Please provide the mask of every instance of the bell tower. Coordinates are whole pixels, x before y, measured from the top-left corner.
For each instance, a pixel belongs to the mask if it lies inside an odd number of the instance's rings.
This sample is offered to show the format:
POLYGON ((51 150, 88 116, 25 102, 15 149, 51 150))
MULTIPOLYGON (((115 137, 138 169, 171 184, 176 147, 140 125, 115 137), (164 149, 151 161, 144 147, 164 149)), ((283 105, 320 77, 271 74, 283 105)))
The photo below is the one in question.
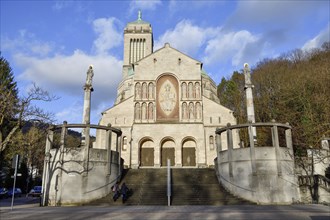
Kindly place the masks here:
MULTIPOLYGON (((124 31, 124 58, 123 63, 124 69, 128 69, 133 63, 147 56, 153 52, 153 38, 151 24, 142 20, 142 15, 140 10, 138 13, 138 20, 128 23, 124 31)), ((127 71, 123 71, 123 77, 127 77, 126 76, 127 71)))

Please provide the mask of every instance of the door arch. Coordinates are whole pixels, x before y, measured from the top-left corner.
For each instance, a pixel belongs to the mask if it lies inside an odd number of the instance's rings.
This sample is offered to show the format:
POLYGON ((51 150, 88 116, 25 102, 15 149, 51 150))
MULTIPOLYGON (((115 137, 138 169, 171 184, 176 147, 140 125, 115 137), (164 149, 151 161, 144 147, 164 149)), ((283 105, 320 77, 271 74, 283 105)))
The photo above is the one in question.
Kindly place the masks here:
POLYGON ((140 166, 144 167, 145 166, 154 166, 154 142, 150 139, 146 139, 142 141, 140 145, 140 166))
POLYGON ((182 166, 196 166, 196 143, 194 139, 189 138, 185 140, 184 140, 182 144, 182 166))
POLYGON ((170 165, 173 166, 174 166, 175 162, 175 142, 171 139, 166 139, 161 142, 161 166, 167 166, 167 160, 170 159, 170 165))

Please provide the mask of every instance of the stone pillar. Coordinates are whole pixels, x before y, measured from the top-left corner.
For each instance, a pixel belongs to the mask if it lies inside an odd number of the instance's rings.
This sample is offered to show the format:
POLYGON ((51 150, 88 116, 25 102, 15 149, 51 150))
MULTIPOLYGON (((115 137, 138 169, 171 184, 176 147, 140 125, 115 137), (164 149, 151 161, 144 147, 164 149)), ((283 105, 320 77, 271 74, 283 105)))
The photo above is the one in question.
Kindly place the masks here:
POLYGON ((116 152, 120 153, 119 154, 118 161, 118 176, 122 175, 121 174, 121 135, 117 134, 116 134, 117 135, 116 138, 116 152))
POLYGON ((229 123, 228 122, 227 127, 228 127, 226 132, 227 134, 228 151, 228 155, 229 171, 229 176, 231 180, 233 177, 233 163, 232 165, 233 161, 232 155, 233 147, 233 140, 232 131, 229 127, 232 125, 229 123))
POLYGON ((87 125, 82 131, 82 146, 85 147, 84 152, 84 162, 85 176, 87 175, 89 168, 89 157, 90 137, 90 126, 89 128, 90 122, 91 101, 91 93, 93 90, 92 83, 92 79, 94 75, 92 66, 89 66, 89 68, 87 72, 86 82, 83 88, 84 88, 84 97, 83 118, 83 124, 87 125))
MULTIPOLYGON (((175 167, 182 167, 182 155, 183 147, 181 142, 181 145, 177 144, 175 147, 175 167)), ((178 143, 180 143, 177 139, 176 141, 178 143)))
POLYGON ((47 135, 45 151, 44 167, 43 172, 42 190, 43 194, 42 201, 42 206, 46 206, 48 205, 49 191, 50 191, 49 188, 49 165, 51 157, 50 150, 52 148, 54 136, 54 127, 53 127, 48 130, 47 135))
MULTIPOLYGON (((154 167, 158 167, 157 168, 161 167, 161 146, 159 144, 155 145, 157 144, 154 144, 154 167)), ((160 143, 159 142, 158 140, 155 140, 155 143, 160 143)))
MULTIPOLYGON (((91 102, 91 92, 93 92, 92 80, 93 76, 94 75, 92 66, 90 66, 87 72, 87 75, 86 82, 83 88, 84 90, 84 99, 83 114, 83 118, 82 123, 88 125, 90 124, 90 120, 91 102)), ((87 127, 82 130, 82 145, 84 146, 88 146, 89 148, 89 141, 88 139, 88 143, 86 139, 88 138, 89 139, 89 135, 90 129, 91 128, 87 127)))
POLYGON ((250 154, 251 162, 252 174, 255 175, 257 174, 256 165, 255 147, 254 142, 253 129, 252 125, 249 125, 248 130, 250 146, 250 154))
POLYGON ((64 121, 62 126, 60 140, 60 149, 59 162, 60 170, 58 176, 57 175, 58 180, 56 185, 60 187, 58 188, 57 186, 57 188, 59 192, 57 192, 58 196, 56 200, 56 204, 60 204, 61 202, 62 195, 63 189, 63 181, 62 183, 63 177, 63 168, 64 162, 65 156, 64 158, 65 150, 65 139, 67 132, 67 121, 64 121))
MULTIPOLYGON (((273 147, 275 147, 276 162, 277 164, 278 176, 282 176, 282 169, 281 164, 282 158, 281 158, 279 142, 278 129, 277 125, 274 124, 271 130, 272 130, 272 135, 273 147)), ((273 123, 275 123, 275 120, 272 120, 273 123)))
MULTIPOLYGON (((106 132, 105 139, 105 146, 107 150, 107 155, 108 169, 107 174, 110 175, 111 175, 111 162, 112 160, 111 155, 112 157, 111 152, 111 134, 112 134, 111 130, 107 130, 106 132)), ((111 127, 111 124, 106 125, 109 127, 111 127)))
MULTIPOLYGON (((293 150, 292 141, 292 134, 291 129, 286 129, 285 132, 286 144, 287 148, 290 148, 288 149, 293 150)), ((286 124, 287 125, 289 125, 288 121, 286 124)))
MULTIPOLYGON (((217 158, 217 164, 218 168, 220 169, 220 162, 221 160, 220 153, 222 150, 222 145, 221 140, 222 142, 221 137, 221 133, 217 134, 216 135, 216 142, 217 158)), ((221 171, 219 169, 219 172, 221 171)))
POLYGON ((139 153, 140 148, 139 143, 135 140, 138 140, 138 137, 133 133, 132 137, 133 141, 132 139, 131 157, 131 168, 134 169, 138 169, 140 164, 139 163, 139 159, 140 151, 139 153))
MULTIPOLYGON (((245 87, 244 87, 246 94, 246 98, 247 114, 247 118, 249 123, 255 123, 255 115, 254 110, 253 95, 252 90, 254 87, 251 81, 251 78, 249 66, 246 62, 244 65, 245 84, 245 87)), ((252 128, 253 134, 253 139, 255 143, 257 142, 256 131, 256 127, 254 127, 252 128)))

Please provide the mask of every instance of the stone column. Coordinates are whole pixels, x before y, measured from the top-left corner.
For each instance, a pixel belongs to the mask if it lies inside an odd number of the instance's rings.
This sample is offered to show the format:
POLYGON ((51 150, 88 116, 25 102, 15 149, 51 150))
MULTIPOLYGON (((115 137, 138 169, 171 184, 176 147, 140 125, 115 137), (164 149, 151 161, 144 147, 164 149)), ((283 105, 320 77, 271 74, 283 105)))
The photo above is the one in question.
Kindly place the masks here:
MULTIPOLYGON (((106 130, 105 140, 105 144, 107 152, 107 160, 108 164, 107 171, 107 175, 111 176, 111 163, 112 159, 111 150, 111 134, 112 134, 111 130, 106 130)), ((107 127, 111 127, 111 124, 108 124, 107 127)))
POLYGON ((282 169, 281 164, 282 158, 281 156, 279 143, 278 128, 276 124, 275 125, 275 120, 272 120, 272 124, 273 122, 274 124, 271 130, 272 132, 272 137, 273 147, 275 147, 276 162, 277 164, 278 176, 282 176, 282 169))
POLYGON ((256 162, 255 149, 254 143, 253 128, 251 125, 249 125, 248 130, 249 135, 250 149, 250 154, 251 164, 252 174, 255 175, 257 174, 256 166, 256 162))
MULTIPOLYGON (((254 87, 252 84, 251 80, 250 69, 248 64, 246 63, 245 62, 244 67, 245 83, 245 87, 244 87, 246 94, 246 98, 247 114, 248 122, 251 123, 255 123, 255 117, 253 99, 253 95, 252 90, 254 87)), ((254 127, 252 128, 253 134, 253 139, 255 143, 257 142, 256 131, 256 127, 254 127)))
POLYGON ((89 66, 89 68, 87 72, 86 82, 83 88, 84 88, 84 97, 83 118, 83 124, 88 125, 82 131, 82 146, 85 147, 84 152, 84 165, 85 171, 84 175, 87 175, 89 168, 89 157, 90 137, 90 126, 89 128, 90 122, 91 101, 91 92, 93 91, 92 82, 93 75, 94 75, 92 66, 89 66))
POLYGON ((233 160, 232 156, 233 148, 233 140, 232 131, 229 127, 232 125, 229 123, 228 122, 226 131, 227 135, 228 151, 228 155, 229 171, 229 175, 231 181, 233 177, 233 160))
MULTIPOLYGON (((175 148, 175 167, 182 167, 182 156, 183 146, 178 144, 175 148)), ((177 142, 178 143, 180 142, 176 140, 177 142)))
MULTIPOLYGON (((93 92, 92 80, 93 76, 94 75, 92 66, 90 66, 87 72, 87 75, 86 82, 83 88, 84 90, 84 99, 83 114, 83 118, 82 123, 88 125, 90 124, 90 120, 91 102, 91 92, 93 92)), ((88 146, 89 148, 89 141, 90 129, 91 128, 87 127, 82 130, 82 146, 88 146)))
POLYGON ((48 129, 45 149, 45 154, 44 165, 42 187, 43 194, 42 201, 42 206, 48 205, 49 191, 50 193, 49 187, 50 183, 49 182, 49 165, 51 157, 51 155, 50 151, 53 145, 54 133, 54 126, 48 129))
POLYGON ((154 151, 154 167, 158 168, 161 167, 161 146, 158 144, 155 143, 160 143, 160 140, 156 139, 155 138, 154 151))

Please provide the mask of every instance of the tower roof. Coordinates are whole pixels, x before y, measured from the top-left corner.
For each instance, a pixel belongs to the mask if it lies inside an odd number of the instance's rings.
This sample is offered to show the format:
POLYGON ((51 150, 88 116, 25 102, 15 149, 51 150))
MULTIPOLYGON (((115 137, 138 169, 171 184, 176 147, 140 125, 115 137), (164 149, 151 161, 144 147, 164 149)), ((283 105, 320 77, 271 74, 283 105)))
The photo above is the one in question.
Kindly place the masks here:
POLYGON ((142 14, 140 10, 138 13, 138 19, 135 21, 127 23, 126 27, 124 31, 124 33, 152 33, 152 31, 151 24, 147 22, 142 20, 142 14))
POLYGON ((127 23, 129 24, 149 24, 150 26, 150 23, 142 20, 142 13, 139 9, 138 14, 138 19, 132 22, 127 23))

